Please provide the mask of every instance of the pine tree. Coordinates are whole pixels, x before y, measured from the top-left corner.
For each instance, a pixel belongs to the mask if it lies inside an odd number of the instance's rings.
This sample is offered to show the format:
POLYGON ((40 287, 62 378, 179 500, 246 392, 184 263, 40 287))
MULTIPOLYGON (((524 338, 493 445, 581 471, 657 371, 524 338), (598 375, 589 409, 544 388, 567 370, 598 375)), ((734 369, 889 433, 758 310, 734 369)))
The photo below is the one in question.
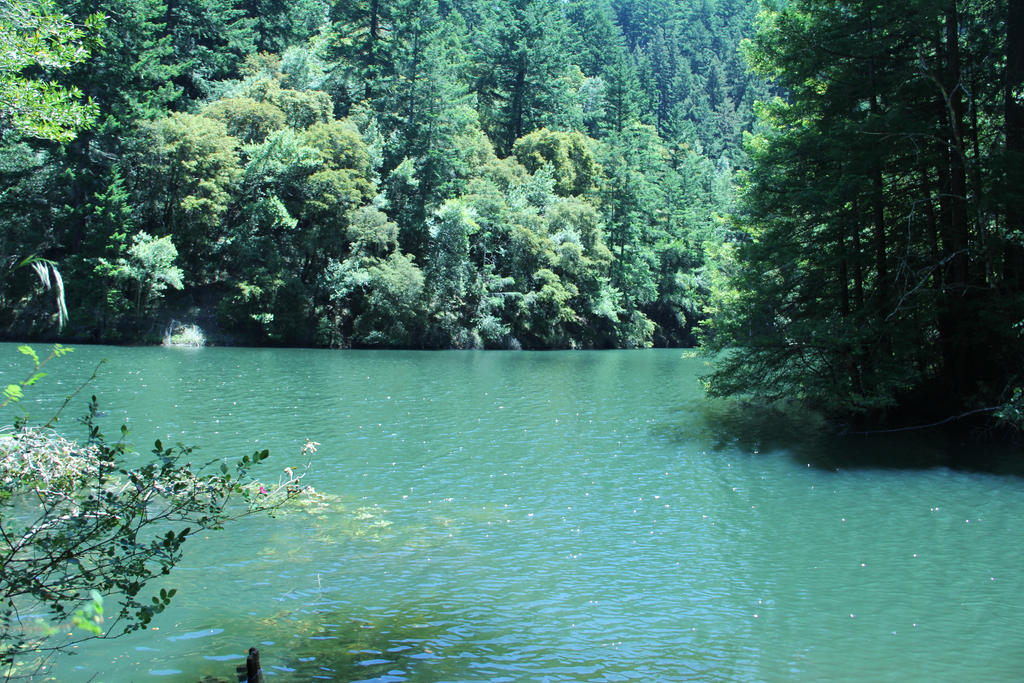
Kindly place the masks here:
POLYGON ((971 79, 999 82, 1003 77, 988 45, 971 42, 971 13, 980 6, 948 0, 920 0, 898 8, 865 0, 823 5, 810 2, 791 3, 765 14, 750 55, 755 66, 789 92, 789 102, 778 99, 763 107, 771 130, 748 147, 754 164, 746 190, 742 219, 750 240, 743 248, 736 304, 715 322, 716 348, 737 345, 711 378, 713 392, 801 399, 837 412, 882 417, 886 411, 908 406, 938 412, 986 410, 1006 395, 1005 367, 1018 367, 1022 345, 1012 330, 1014 308, 1021 305, 1020 291, 992 257, 1012 241, 991 209, 983 183, 998 156, 987 151, 997 139, 1001 99, 994 90, 966 93, 962 85, 971 79))

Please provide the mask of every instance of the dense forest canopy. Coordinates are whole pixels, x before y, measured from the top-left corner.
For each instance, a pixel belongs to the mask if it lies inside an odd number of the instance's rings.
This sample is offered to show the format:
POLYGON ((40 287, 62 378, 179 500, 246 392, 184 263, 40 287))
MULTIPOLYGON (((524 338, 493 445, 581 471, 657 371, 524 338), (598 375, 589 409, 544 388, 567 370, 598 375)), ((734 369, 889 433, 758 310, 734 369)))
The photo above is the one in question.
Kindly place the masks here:
MULTIPOLYGON (((596 348, 692 344, 715 287, 736 167, 744 165, 740 134, 753 126, 753 101, 767 95, 763 79, 748 72, 738 46, 752 28, 757 6, 749 0, 687 1, 435 0, 56 0, 51 12, 77 25, 99 12, 90 58, 54 68, 35 66, 26 75, 74 89, 96 116, 95 124, 64 145, 36 137, 5 120, 0 152, 0 254, 8 265, 31 253, 62 264, 72 316, 63 337, 98 342, 134 342, 158 338, 173 318, 197 323, 228 343, 439 348, 596 348)), ((57 332, 29 281, 9 277, 0 284, 0 328, 8 338, 51 336, 57 332)))
POLYGON ((766 399, 795 398, 837 412, 875 418, 911 410, 934 419, 993 414, 1020 423, 1024 337, 1024 3, 971 0, 914 0, 898 4, 857 0, 825 3, 806 0, 766 5, 747 51, 752 65, 788 95, 759 105, 768 131, 747 143, 752 162, 737 217, 750 239, 740 250, 730 303, 714 321, 711 347, 731 350, 710 381, 713 393, 750 394, 766 399))

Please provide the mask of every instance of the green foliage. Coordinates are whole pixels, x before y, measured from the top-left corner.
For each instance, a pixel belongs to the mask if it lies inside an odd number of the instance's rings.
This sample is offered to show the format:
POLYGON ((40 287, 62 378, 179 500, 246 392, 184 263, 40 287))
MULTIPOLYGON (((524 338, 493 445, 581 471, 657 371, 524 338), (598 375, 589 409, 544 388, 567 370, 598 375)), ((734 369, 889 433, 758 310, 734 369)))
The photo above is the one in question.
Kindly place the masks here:
POLYGON ((134 201, 141 211, 140 222, 161 236, 172 235, 180 252, 188 279, 201 281, 209 269, 205 264, 223 232, 222 219, 230 204, 234 185, 239 176, 238 140, 228 135, 223 122, 206 117, 174 112, 167 117, 142 124, 127 165, 134 201))
POLYGON ((23 397, 25 388, 32 386, 48 374, 42 370, 44 365, 73 351, 73 349, 56 343, 48 356, 41 360, 35 350, 30 345, 20 345, 17 350, 21 354, 29 357, 32 361, 33 367, 26 378, 16 383, 8 384, 3 391, 4 400, 0 405, 0 409, 19 402, 23 397))
POLYGON ((255 20, 245 16, 245 11, 234 0, 195 0, 191 2, 167 3, 164 7, 164 30, 168 36, 175 57, 183 68, 177 79, 186 94, 192 97, 200 96, 209 81, 230 77, 239 67, 243 59, 254 51, 256 38, 255 20))
POLYGON ((321 0, 245 0, 241 5, 245 8, 247 17, 256 20, 256 46, 258 50, 280 53, 290 46, 300 43, 315 35, 323 22, 331 3, 321 0))
POLYGON ((178 254, 170 236, 154 237, 142 231, 133 236, 125 257, 119 259, 114 263, 108 263, 100 258, 100 264, 106 267, 110 275, 116 279, 127 280, 135 293, 134 298, 135 313, 140 316, 147 312, 158 297, 169 287, 180 290, 183 286, 183 271, 173 264, 178 254))
POLYGON ((1000 407, 994 415, 996 419, 1006 423, 1019 431, 1024 425, 1024 392, 1020 387, 1016 387, 1008 401, 1000 407))
POLYGON ((557 128, 570 127, 572 116, 572 73, 569 54, 562 48, 568 27, 557 5, 541 0, 519 0, 514 2, 489 5, 481 3, 473 9, 480 13, 475 19, 479 24, 472 41, 472 59, 474 67, 473 91, 476 95, 483 127, 501 153, 507 154, 516 140, 535 129, 544 126, 557 128))
POLYGON ((786 99, 776 98, 759 105, 767 131, 748 140, 752 166, 744 191, 740 223, 745 232, 733 284, 736 288, 716 317, 710 349, 728 349, 710 380, 713 393, 750 395, 763 399, 793 398, 838 414, 880 420, 901 410, 918 410, 939 417, 988 411, 1008 400, 1007 369, 1019 367, 1024 347, 1012 327, 1023 299, 1019 249, 1006 227, 1021 223, 1013 203, 1016 191, 1001 186, 1003 145, 1015 138, 1004 91, 991 85, 1005 81, 1006 64, 994 55, 1004 54, 1012 33, 993 34, 982 27, 1002 25, 1003 10, 975 2, 942 3, 923 0, 899 7, 849 1, 826 6, 806 1, 766 7, 747 53, 753 65, 789 92, 786 99), (960 87, 970 78, 975 85, 966 93, 960 87))
POLYGON ((58 13, 53 0, 37 0, 31 3, 18 0, 6 0, 0 7, 0 99, 0 122, 5 120, 16 130, 27 135, 64 142, 73 139, 78 132, 92 125, 99 112, 97 104, 90 100, 82 101, 82 92, 78 87, 61 85, 54 81, 45 81, 24 73, 41 72, 48 75, 65 70, 88 59, 91 48, 103 47, 97 35, 104 25, 104 16, 97 14, 89 15, 82 26, 76 25, 65 15, 58 13))
MULTIPOLYGON (((93 396, 85 422, 88 437, 82 444, 69 440, 44 427, 28 426, 23 417, 16 428, 0 432, 0 524, 5 542, 0 549, 0 588, 5 598, 0 610, 0 664, 6 677, 38 673, 52 655, 72 651, 76 644, 87 638, 110 637, 147 627, 170 603, 177 590, 152 587, 152 581, 169 573, 181 556, 183 544, 194 534, 219 528, 239 516, 272 510, 302 494, 299 475, 287 467, 288 479, 273 487, 251 486, 252 472, 269 456, 265 450, 233 462, 217 460, 194 465, 195 450, 185 446, 166 447, 157 440, 150 458, 139 454, 126 442, 127 427, 115 442, 105 437, 94 422, 98 403, 93 396)), ((28 346, 19 350, 33 361, 33 370, 21 387, 29 386, 42 376, 39 356, 28 346)), ((57 346, 49 358, 65 355, 70 349, 57 346)))
POLYGON ((235 97, 214 101, 203 110, 203 115, 224 121, 227 133, 245 144, 262 143, 270 133, 282 129, 285 125, 285 114, 280 108, 266 101, 259 102, 249 97, 235 97))
POLYGON ((429 285, 428 295, 430 299, 429 309, 435 322, 442 346, 470 346, 469 338, 465 335, 467 315, 474 275, 470 260, 470 237, 479 230, 472 207, 459 200, 450 200, 437 210, 431 229, 432 246, 426 272, 429 285))
MULTIPOLYGON (((95 341, 150 340, 172 320, 218 315, 211 337, 249 343, 453 347, 594 347, 692 343, 694 326, 704 319, 717 266, 706 257, 725 234, 719 216, 729 209, 736 142, 719 138, 746 120, 754 78, 740 69, 735 46, 752 17, 752 2, 737 0, 696 7, 666 0, 648 5, 630 0, 554 3, 545 0, 439 3, 428 0, 361 1, 193 0, 169 4, 160 0, 62 0, 56 8, 80 24, 92 10, 118 19, 96 27, 104 47, 90 65, 71 65, 66 78, 101 107, 96 130, 64 147, 38 144, 12 134, 0 138, 0 254, 33 253, 62 261, 75 320, 66 334, 95 341), (133 237, 141 231, 174 246, 181 275, 180 289, 142 267, 133 237)), ((9 335, 39 335, 43 320, 23 282, 0 283, 0 327, 9 335)))
POLYGON ((367 268, 366 291, 361 313, 353 321, 353 343, 363 346, 412 346, 415 342, 421 325, 422 305, 421 297, 424 290, 424 275, 411 257, 394 251, 386 259, 375 262, 367 268))
POLYGON ((347 232, 347 237, 350 242, 352 251, 366 253, 372 255, 381 256, 397 248, 398 225, 388 220, 386 214, 370 206, 364 206, 355 211, 351 217, 347 232))
POLYGON ((563 133, 550 131, 544 127, 517 140, 513 146, 513 153, 517 160, 530 172, 534 172, 546 164, 551 166, 555 184, 555 192, 561 196, 579 195, 584 194, 597 186, 601 170, 594 157, 591 147, 593 143, 579 132, 563 133))

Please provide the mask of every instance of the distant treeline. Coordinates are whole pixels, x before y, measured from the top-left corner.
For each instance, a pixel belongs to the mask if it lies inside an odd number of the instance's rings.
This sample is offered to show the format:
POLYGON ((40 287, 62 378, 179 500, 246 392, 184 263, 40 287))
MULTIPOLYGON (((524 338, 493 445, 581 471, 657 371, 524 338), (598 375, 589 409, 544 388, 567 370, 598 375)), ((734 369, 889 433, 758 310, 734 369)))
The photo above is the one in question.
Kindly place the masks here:
MULTIPOLYGON (((740 136, 754 127, 753 101, 768 97, 764 79, 749 72, 738 45, 752 33, 756 7, 752 0, 509 0, 58 0, 53 9, 79 23, 96 11, 105 17, 87 60, 58 73, 61 83, 79 88, 100 110, 96 124, 65 144, 38 139, 7 125, 0 136, 0 255, 8 266, 30 253, 53 260, 64 274, 71 317, 62 337, 101 343, 154 340, 171 319, 198 322, 217 341, 252 344, 450 348, 579 348, 693 344, 695 327, 717 304, 728 260, 725 245, 741 238, 724 217, 733 203, 734 170, 745 165, 740 136)), ((49 306, 26 276, 0 280, 0 329, 7 339, 58 335, 49 306)))

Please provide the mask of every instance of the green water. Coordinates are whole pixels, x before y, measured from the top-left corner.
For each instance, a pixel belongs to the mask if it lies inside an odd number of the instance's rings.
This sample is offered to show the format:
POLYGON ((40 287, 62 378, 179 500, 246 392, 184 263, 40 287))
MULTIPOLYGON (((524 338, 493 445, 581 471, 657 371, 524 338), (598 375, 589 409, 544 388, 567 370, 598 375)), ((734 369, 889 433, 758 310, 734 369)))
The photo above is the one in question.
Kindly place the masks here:
POLYGON ((51 377, 26 405, 41 416, 52 404, 43 390, 66 391, 103 356, 112 360, 89 391, 98 394, 110 433, 127 418, 140 448, 158 438, 195 444, 209 457, 272 449, 266 479, 297 463, 304 438, 321 442, 308 482, 333 497, 328 509, 246 520, 192 542, 180 567, 162 585, 178 587, 178 596, 151 631, 87 646, 56 664, 56 681, 157 681, 193 683, 204 675, 229 677, 250 644, 260 646, 268 681, 1015 681, 1024 680, 1024 478, 944 467, 884 467, 932 459, 1000 461, 996 454, 915 436, 839 441, 822 436, 798 416, 749 419, 729 405, 704 401, 695 378, 704 363, 675 351, 530 353, 445 353, 222 349, 184 350, 81 347, 62 364, 60 388, 51 377))

